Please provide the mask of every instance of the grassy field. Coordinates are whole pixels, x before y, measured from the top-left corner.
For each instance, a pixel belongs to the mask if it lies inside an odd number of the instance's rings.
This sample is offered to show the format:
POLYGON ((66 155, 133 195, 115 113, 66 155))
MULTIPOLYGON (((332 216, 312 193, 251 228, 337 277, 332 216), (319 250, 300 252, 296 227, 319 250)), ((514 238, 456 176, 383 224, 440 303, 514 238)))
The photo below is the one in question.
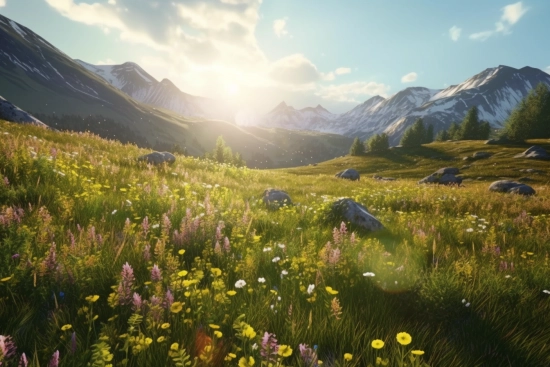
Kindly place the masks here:
POLYGON ((134 158, 147 151, 84 134, 59 133, 0 121, 0 362, 7 366, 339 366, 550 366, 550 165, 546 162, 510 158, 535 143, 550 148, 550 141, 533 141, 523 146, 491 146, 476 142, 433 143, 416 149, 397 148, 383 154, 339 158, 313 166, 265 171, 231 167, 179 155, 172 166, 148 167, 134 158), (327 220, 332 201, 347 196, 365 205, 387 229, 367 234, 350 224, 327 220), (464 187, 419 186, 415 182, 441 167, 466 165, 464 187), (517 178, 529 176, 537 193, 533 198, 488 192, 489 182, 501 177, 517 178), (268 186, 288 191, 295 205, 268 212, 260 199, 268 186), (354 182, 335 179, 333 174, 345 168, 357 168, 363 179, 354 182), (492 158, 468 163, 461 159, 477 151, 493 152, 492 158), (374 173, 398 180, 384 183, 370 178, 374 173), (543 171, 534 175, 518 171, 527 167, 543 171))

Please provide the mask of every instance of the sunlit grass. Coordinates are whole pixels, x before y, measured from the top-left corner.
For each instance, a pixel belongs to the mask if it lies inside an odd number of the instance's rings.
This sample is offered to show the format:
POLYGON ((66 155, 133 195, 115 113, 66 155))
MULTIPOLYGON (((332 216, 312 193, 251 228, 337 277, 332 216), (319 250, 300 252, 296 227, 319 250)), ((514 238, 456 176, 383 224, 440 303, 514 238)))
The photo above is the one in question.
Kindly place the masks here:
MULTIPOLYGON (((487 192, 487 181, 470 181, 463 187, 417 186, 416 181, 436 169, 454 164, 431 159, 402 169, 390 156, 347 158, 299 169, 262 171, 231 167, 179 155, 173 166, 149 167, 134 160, 146 151, 84 134, 68 134, 1 122, 0 131, 0 335, 6 336, 0 359, 17 366, 23 352, 32 366, 48 365, 58 350, 59 366, 255 365, 324 366, 412 365, 451 366, 542 366, 550 364, 550 273, 548 252, 550 247, 550 197, 546 174, 535 177, 536 196, 527 198, 487 192), (327 222, 331 202, 348 196, 365 205, 387 228, 377 233, 365 233, 347 223, 327 222), (260 197, 268 186, 288 191, 295 205, 267 212, 260 197), (364 176, 358 183, 333 178, 339 164, 353 164, 364 176), (370 172, 402 178, 396 182, 379 182, 367 177, 370 172)), ((462 156, 466 151, 479 150, 475 142, 428 145, 442 154, 462 156)), ((508 155, 522 147, 513 148, 504 157, 480 165, 486 176, 498 175, 487 168, 516 164, 508 155)), ((400 159, 421 160, 425 151, 402 153, 400 159)), ((545 163, 529 162, 530 167, 542 169, 545 163)))

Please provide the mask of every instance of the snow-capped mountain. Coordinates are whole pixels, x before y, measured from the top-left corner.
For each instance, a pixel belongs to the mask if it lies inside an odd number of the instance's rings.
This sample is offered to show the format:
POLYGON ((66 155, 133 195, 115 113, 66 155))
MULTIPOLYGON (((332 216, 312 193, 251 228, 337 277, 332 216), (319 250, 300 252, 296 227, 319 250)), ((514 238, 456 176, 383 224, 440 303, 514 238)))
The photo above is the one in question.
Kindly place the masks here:
POLYGON ((260 120, 263 126, 279 126, 291 129, 302 129, 336 133, 351 137, 358 137, 365 139, 375 134, 385 132, 389 135, 391 144, 397 144, 405 130, 418 118, 423 118, 424 122, 433 125, 436 132, 447 128, 453 121, 460 122, 472 106, 478 106, 480 119, 487 121, 495 128, 501 128, 515 106, 540 82, 550 85, 550 75, 536 68, 526 67, 518 69, 502 65, 494 68, 489 68, 459 84, 440 90, 417 87, 407 88, 386 99, 379 96, 373 97, 349 111, 340 115, 319 113, 313 115, 308 112, 316 109, 306 108, 299 111, 283 103, 260 120))
POLYGON ((164 108, 185 116, 222 119, 232 121, 234 116, 231 111, 221 103, 208 98, 194 96, 183 92, 179 89, 168 79, 164 79, 159 82, 137 64, 132 62, 127 62, 120 65, 93 65, 80 60, 74 60, 79 64, 102 78, 114 87, 122 91, 136 100, 140 102, 152 105, 156 107, 164 108))

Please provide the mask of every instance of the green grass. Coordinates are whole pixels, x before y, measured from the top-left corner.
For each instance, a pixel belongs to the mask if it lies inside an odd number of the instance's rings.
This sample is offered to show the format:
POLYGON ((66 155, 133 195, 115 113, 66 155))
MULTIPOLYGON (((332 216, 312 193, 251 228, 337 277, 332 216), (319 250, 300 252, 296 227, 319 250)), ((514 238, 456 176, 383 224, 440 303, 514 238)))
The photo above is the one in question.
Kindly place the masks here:
POLYGON ((550 295, 542 291, 550 289, 550 197, 547 172, 531 176, 537 196, 523 197, 488 192, 488 183, 496 178, 526 176, 517 170, 528 167, 548 171, 548 163, 510 158, 535 143, 550 148, 549 141, 530 141, 526 146, 486 146, 479 142, 435 143, 413 150, 399 148, 383 154, 338 158, 315 166, 263 171, 226 166, 180 156, 173 166, 148 167, 134 159, 146 151, 84 134, 59 133, 0 121, 0 335, 11 336, 17 347, 17 354, 6 361, 13 366, 24 352, 32 366, 47 366, 55 350, 60 352, 60 366, 183 366, 186 359, 193 365, 244 365, 252 356, 256 366, 268 366, 258 349, 265 332, 274 333, 279 344, 293 349, 289 356, 274 355, 274 362, 287 366, 311 366, 300 357, 299 344, 317 345, 316 354, 325 366, 374 366, 378 357, 389 366, 428 364, 432 366, 544 366, 550 365, 550 295), (340 197, 350 197, 365 205, 387 228, 381 232, 364 233, 350 224, 327 223, 330 203, 340 197), (473 165, 464 171, 465 187, 419 186, 416 181, 443 166, 473 165), (265 209, 260 197, 268 186, 288 191, 295 205, 272 212, 265 209), (334 172, 351 167, 363 174, 361 181, 353 182, 333 178, 334 172), (490 159, 463 163, 460 158, 480 150, 496 153, 490 159), (131 284, 122 282, 121 272, 126 261, 132 267, 135 279, 131 284), (412 343, 402 347, 395 336, 404 331, 412 336, 412 343), (141 309, 125 302, 124 293, 141 299, 141 309), (374 181, 372 174, 399 178, 393 182, 374 181), (171 290, 175 304, 166 306, 166 291, 171 290), (379 350, 370 345, 378 338, 386 344, 379 350), (150 276, 154 265, 160 269, 161 279, 150 276), (424 350, 422 357, 414 357, 411 350, 424 350), (226 236, 231 249, 223 249, 226 236), (237 288, 239 279, 247 284, 237 288))

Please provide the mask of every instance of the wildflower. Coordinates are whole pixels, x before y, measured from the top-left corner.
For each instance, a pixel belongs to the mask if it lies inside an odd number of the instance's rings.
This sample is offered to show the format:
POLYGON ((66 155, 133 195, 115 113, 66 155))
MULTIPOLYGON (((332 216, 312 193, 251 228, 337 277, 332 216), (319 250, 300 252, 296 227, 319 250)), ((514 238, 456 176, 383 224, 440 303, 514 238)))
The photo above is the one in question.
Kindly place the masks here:
POLYGON ((265 281, 265 278, 261 277, 259 279, 258 277, 258 282, 263 283, 265 283, 266 279, 265 281))
POLYGON ((421 350, 413 350, 410 352, 414 355, 423 355, 425 352, 421 350))
POLYGON ((397 334, 396 338, 398 342, 402 345, 407 345, 411 343, 412 339, 412 338, 409 333, 403 332, 401 332, 397 334))
POLYGON ((371 342, 371 344, 372 348, 376 349, 380 349, 383 348, 384 344, 385 344, 382 340, 378 339, 376 339, 371 342))
POLYGON ((67 325, 63 325, 61 328, 62 331, 64 331, 68 330, 72 328, 72 325, 70 324, 65 324, 67 325))
POLYGON ((284 244, 280 243, 279 245, 278 243, 278 247, 282 249, 284 249, 286 246, 284 244))
POLYGON ((48 365, 48 367, 58 367, 59 361, 59 352, 57 349, 53 354, 51 359, 48 365))
POLYGON ((209 324, 209 327, 213 329, 219 329, 220 327, 219 325, 213 324, 209 324))
POLYGON ((325 288, 328 293, 332 295, 334 295, 338 294, 338 291, 334 290, 333 289, 332 287, 328 286, 325 288))
POLYGON ((270 252, 272 250, 271 247, 265 247, 267 248, 263 248, 263 252, 270 252))
POLYGON ((164 298, 163 307, 167 309, 170 308, 174 301, 174 297, 170 290, 167 290, 167 291, 164 298))
POLYGON ((154 265, 151 271, 151 280, 154 281, 158 281, 162 280, 161 270, 159 269, 157 264, 154 264, 154 265))
POLYGON ((189 272, 185 270, 181 270, 183 271, 180 271, 177 273, 179 277, 183 277, 187 275, 188 273, 189 272))
POLYGON ((47 256, 44 260, 43 263, 46 268, 50 271, 54 271, 57 267, 56 254, 56 245, 53 241, 50 247, 49 252, 47 256))
POLYGON ((466 232, 470 233, 474 231, 473 228, 470 228, 466 229, 466 232))
POLYGON ((99 295, 90 295, 92 296, 88 296, 84 299, 86 299, 86 301, 93 303, 97 301, 99 299, 99 295))
POLYGON ((242 357, 239 361, 238 367, 250 367, 254 366, 255 362, 254 358, 251 356, 249 356, 247 361, 246 357, 242 357))
POLYGON ((291 347, 287 345, 280 345, 277 354, 280 356, 284 357, 288 357, 292 354, 292 350, 293 351, 291 347))
POLYGON ((235 283, 235 287, 238 288, 243 288, 246 284, 246 283, 243 279, 239 280, 235 283))
POLYGON ((550 290, 543 290, 543 293, 548 294, 550 295, 550 290))
POLYGON ((161 326, 162 329, 168 329, 170 326, 170 324, 168 323, 163 323, 161 326))
POLYGON ((223 247, 225 252, 228 253, 231 251, 231 248, 229 239, 226 236, 224 239, 224 243, 223 247))
POLYGON ((165 337, 163 336, 161 336, 157 338, 157 342, 159 343, 163 343, 161 342, 165 341, 165 337))
POLYGON ((261 348, 260 353, 263 359, 269 362, 275 362, 275 355, 277 355, 279 348, 275 334, 269 333, 266 331, 263 336, 261 342, 261 348))
POLYGON ((170 349, 174 351, 178 351, 179 347, 179 344, 177 343, 173 343, 170 348, 170 349))
POLYGON ((465 304, 465 307, 469 307, 470 305, 469 301, 468 303, 465 304))
POLYGON ((230 296, 232 296, 236 295, 236 291, 232 290, 228 291, 225 293, 230 296))
POLYGON ((215 333, 214 334, 216 338, 220 338, 224 335, 223 334, 221 331, 217 330, 213 332, 215 333))
POLYGON ((344 360, 347 361, 351 361, 353 357, 353 355, 349 353, 345 353, 344 356, 344 360))
POLYGON ((315 363, 317 359, 317 355, 314 349, 310 348, 307 344, 299 344, 300 357, 301 357, 303 361, 306 366, 311 366, 315 363))
POLYGON ((15 355, 16 351, 16 346, 11 337, 12 336, 6 336, 0 335, 0 357, 7 359, 15 355))
POLYGON ((217 277, 222 275, 222 270, 218 268, 212 268, 211 271, 214 276, 217 277))
POLYGON ((256 333, 254 329, 249 325, 247 325, 243 328, 242 335, 244 336, 250 338, 248 339, 253 339, 256 335, 256 333))
POLYGON ((25 353, 22 353, 18 366, 19 367, 28 367, 28 361, 26 356, 25 353))
POLYGON ((288 275, 288 271, 286 270, 282 270, 281 275, 282 278, 284 275, 288 275))
POLYGON ((372 272, 366 272, 362 274, 364 275, 362 276, 369 277, 373 277, 376 275, 372 272))
POLYGON ((117 209, 113 210, 111 214, 113 215, 116 214, 117 210, 115 210, 117 209))
POLYGON ((135 312, 139 312, 141 309, 143 304, 141 296, 138 293, 134 292, 133 297, 133 303, 132 308, 135 312))
POLYGON ((315 288, 315 285, 314 284, 310 284, 308 287, 307 292, 308 294, 312 294, 315 288))
POLYGON ((276 256, 278 257, 274 257, 272 260, 273 263, 277 263, 276 262, 280 261, 280 257, 276 256))
POLYGON ((131 267, 127 261, 123 266, 123 269, 121 273, 122 279, 119 284, 118 291, 118 295, 119 299, 118 300, 121 305, 126 305, 130 303, 132 299, 132 287, 134 283, 135 279, 132 267, 131 267))
POLYGON ((72 335, 71 336, 71 345, 70 350, 71 354, 75 354, 77 350, 77 345, 76 332, 73 331, 72 335))
POLYGON ((175 302, 171 305, 170 310, 173 313, 180 313, 183 308, 183 306, 181 302, 175 302))

